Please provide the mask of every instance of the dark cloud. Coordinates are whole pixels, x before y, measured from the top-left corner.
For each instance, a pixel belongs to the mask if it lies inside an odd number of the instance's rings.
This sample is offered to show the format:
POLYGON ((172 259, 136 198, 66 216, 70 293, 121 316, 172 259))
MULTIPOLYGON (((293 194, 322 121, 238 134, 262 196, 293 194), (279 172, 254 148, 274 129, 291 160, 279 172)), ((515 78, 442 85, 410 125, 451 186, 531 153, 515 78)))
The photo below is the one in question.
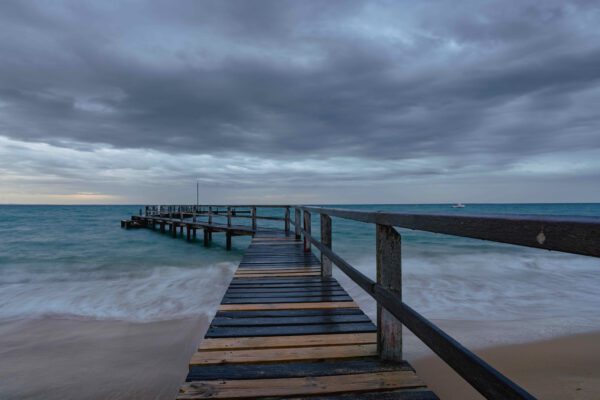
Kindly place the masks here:
MULTIPOLYGON (((0 2, 0 135, 19 141, 43 143, 82 150, 109 146, 115 149, 150 149, 175 155, 199 154, 293 160, 305 158, 334 160, 344 156, 367 162, 432 160, 418 170, 390 168, 388 174, 437 175, 472 167, 505 168, 556 152, 600 149, 600 114, 589 102, 600 101, 600 11, 598 2, 526 1, 407 2, 391 1, 262 1, 96 2, 39 2, 7 1, 0 2)), ((361 175, 358 167, 331 178, 342 181, 361 175)))

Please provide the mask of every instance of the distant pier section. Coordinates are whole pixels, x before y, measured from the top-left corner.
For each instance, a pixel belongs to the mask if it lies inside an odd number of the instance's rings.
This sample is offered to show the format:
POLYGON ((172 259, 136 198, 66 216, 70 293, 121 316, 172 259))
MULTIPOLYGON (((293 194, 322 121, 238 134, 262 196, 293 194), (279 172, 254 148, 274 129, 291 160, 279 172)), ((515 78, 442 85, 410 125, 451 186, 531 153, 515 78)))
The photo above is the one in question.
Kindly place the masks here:
POLYGON ((402 328, 410 330, 475 389, 488 399, 535 399, 532 395, 481 359, 402 301, 402 255, 401 236, 396 227, 433 232, 596 257, 600 257, 600 218, 552 217, 544 216, 394 213, 292 205, 262 206, 222 205, 170 206, 147 206, 130 219, 121 221, 122 228, 146 228, 194 242, 199 229, 203 234, 203 244, 210 247, 213 233, 224 233, 226 249, 231 249, 233 236, 248 235, 252 238, 205 337, 190 361, 188 374, 176 399, 346 399, 385 399, 428 400, 438 399, 403 358, 402 328), (375 225, 376 282, 367 277, 333 251, 333 221, 338 218, 375 225), (376 325, 372 322, 331 275, 334 264, 377 302, 378 308, 376 325), (318 233, 312 230, 313 222, 319 222, 318 233))

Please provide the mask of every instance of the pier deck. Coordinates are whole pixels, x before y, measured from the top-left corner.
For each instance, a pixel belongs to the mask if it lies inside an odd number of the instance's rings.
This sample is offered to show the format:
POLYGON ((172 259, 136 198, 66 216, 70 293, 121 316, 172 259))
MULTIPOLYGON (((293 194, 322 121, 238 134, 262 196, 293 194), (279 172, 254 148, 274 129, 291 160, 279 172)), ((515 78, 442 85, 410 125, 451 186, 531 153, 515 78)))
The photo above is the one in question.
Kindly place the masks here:
POLYGON ((180 389, 178 399, 290 398, 339 399, 409 399, 413 400, 438 399, 419 378, 407 362, 386 362, 379 358, 377 347, 377 328, 333 277, 321 277, 321 263, 312 253, 304 251, 303 242, 281 231, 257 231, 240 264, 204 339, 191 359, 188 376, 180 389))
POLYGON ((489 400, 535 400, 534 396, 484 361, 402 300, 402 237, 397 227, 596 257, 600 257, 600 218, 509 215, 473 215, 404 213, 296 205, 146 205, 142 214, 120 222, 123 228, 149 228, 166 234, 167 226, 173 237, 186 235, 189 242, 195 240, 198 228, 203 231, 204 246, 211 246, 213 232, 225 233, 225 249, 232 249, 232 236, 252 235, 253 239, 237 270, 202 343, 192 357, 186 381, 180 388, 178 399, 228 398, 289 399, 437 399, 436 395, 426 387, 403 357, 402 334, 404 328, 409 330, 479 393, 489 400), (369 278, 333 251, 332 218, 371 224, 375 229, 376 280, 369 278), (378 303, 376 327, 332 276, 333 264, 378 303), (312 221, 320 222, 320 236, 312 236, 312 221), (320 261, 312 252, 313 245, 320 254, 320 261), (239 224, 240 219, 245 219, 248 224, 239 224), (260 227, 258 221, 269 221, 260 227))

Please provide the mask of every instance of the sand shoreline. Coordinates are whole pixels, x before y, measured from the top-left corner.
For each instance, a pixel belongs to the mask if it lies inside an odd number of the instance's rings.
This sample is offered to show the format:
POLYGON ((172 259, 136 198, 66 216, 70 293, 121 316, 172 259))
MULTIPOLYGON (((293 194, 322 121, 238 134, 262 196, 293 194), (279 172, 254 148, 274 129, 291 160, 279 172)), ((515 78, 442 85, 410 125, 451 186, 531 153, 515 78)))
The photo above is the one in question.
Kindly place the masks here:
MULTIPOLYGON (((79 398, 100 399, 128 399, 133 398, 172 399, 185 376, 188 360, 208 327, 208 317, 144 323, 117 321, 77 320, 47 318, 27 320, 0 321, 0 397, 4 399, 26 399, 30 398, 61 399, 79 398)), ((475 352, 537 397, 545 399, 600 399, 600 331, 522 344, 513 344, 484 348, 475 352)), ((422 379, 443 399, 478 399, 482 398, 434 355, 410 359, 422 379)), ((413 345, 411 341, 404 342, 407 353, 413 345)))
MULTIPOLYGON (((600 332, 593 332, 519 344, 511 344, 479 349, 474 352, 504 374, 540 399, 600 399, 600 332)), ((412 363, 420 376, 442 399, 479 399, 483 398, 436 356, 428 356, 413 360, 412 363)))

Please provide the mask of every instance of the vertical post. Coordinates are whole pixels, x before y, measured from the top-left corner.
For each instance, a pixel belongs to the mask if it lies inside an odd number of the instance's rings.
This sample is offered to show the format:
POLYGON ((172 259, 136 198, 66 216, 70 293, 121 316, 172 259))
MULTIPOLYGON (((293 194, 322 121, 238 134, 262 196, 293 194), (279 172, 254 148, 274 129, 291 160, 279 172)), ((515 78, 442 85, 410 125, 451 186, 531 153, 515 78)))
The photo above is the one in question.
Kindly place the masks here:
POLYGON ((211 224, 212 224, 212 215, 213 217, 212 210, 212 206, 209 206, 208 209, 208 223, 211 224))
POLYGON ((286 236, 289 234, 290 228, 290 208, 289 206, 285 208, 284 225, 286 236))
POLYGON ((227 226, 230 227, 231 225, 231 218, 232 214, 231 207, 227 207, 227 226))
POLYGON ((205 247, 208 247, 209 245, 209 231, 206 227, 203 231, 203 243, 205 247))
MULTIPOLYGON (((401 236, 392 226, 382 225, 376 225, 376 248, 377 282, 387 289, 398 295, 401 300, 402 293, 401 250, 401 236)), ((379 305, 377 311, 378 339, 378 350, 381 359, 385 360, 396 361, 402 360, 402 325, 393 315, 379 305)))
POLYGON ((252 224, 252 228, 255 232, 257 228, 257 218, 256 220, 257 215, 257 211, 256 207, 253 206, 251 209, 252 224))
POLYGON ((196 240, 197 236, 197 229, 195 226, 193 229, 193 240, 196 240))
POLYGON ((160 223, 160 231, 161 233, 165 233, 165 223, 166 222, 162 221, 160 223))
POLYGON ((189 241, 191 240, 191 228, 189 224, 186 224, 186 240, 189 241))
POLYGON ((311 216, 310 212, 306 211, 304 211, 304 231, 305 229, 304 238, 304 251, 306 252, 310 252, 311 250, 311 240, 310 242, 311 234, 311 216))
MULTIPOLYGON (((320 214, 321 228, 321 241, 324 246, 330 249, 332 248, 332 224, 330 215, 320 214)), ((321 273, 322 277, 332 277, 332 262, 321 252, 321 273)))
POLYGON ((226 250, 231 250, 232 246, 232 236, 231 231, 227 231, 226 234, 226 250))
POLYGON ((301 238, 301 211, 299 208, 295 208, 295 239, 297 240, 301 238))
POLYGON ((171 221, 171 228, 172 236, 175 237, 176 237, 177 233, 177 229, 176 225, 174 221, 171 221))

